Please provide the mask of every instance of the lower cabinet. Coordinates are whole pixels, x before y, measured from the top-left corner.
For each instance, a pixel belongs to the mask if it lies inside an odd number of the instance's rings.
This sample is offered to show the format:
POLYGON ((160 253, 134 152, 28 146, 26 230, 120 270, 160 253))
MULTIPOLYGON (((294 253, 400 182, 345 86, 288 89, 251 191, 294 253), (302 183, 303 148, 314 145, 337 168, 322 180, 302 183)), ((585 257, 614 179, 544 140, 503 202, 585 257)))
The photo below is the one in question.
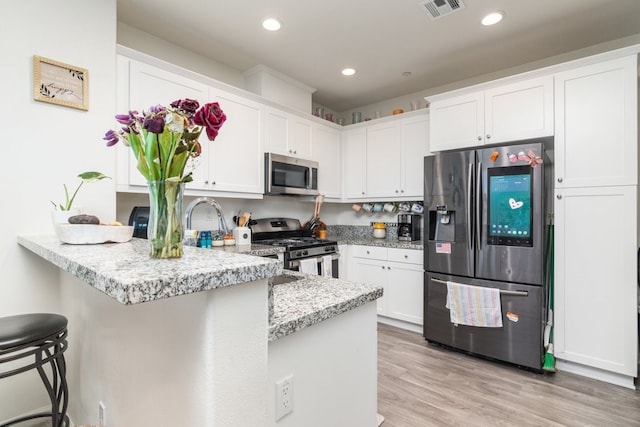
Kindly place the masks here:
POLYGON ((554 344, 555 356, 559 359, 627 376, 632 378, 637 376, 637 262, 636 258, 637 244, 637 186, 612 186, 565 189, 556 189, 555 216, 554 278, 555 295, 554 308, 554 344))
POLYGON ((416 250, 354 245, 350 252, 349 280, 373 284, 383 287, 384 291, 383 297, 377 300, 378 315, 417 325, 423 325, 423 268, 422 251, 416 250))

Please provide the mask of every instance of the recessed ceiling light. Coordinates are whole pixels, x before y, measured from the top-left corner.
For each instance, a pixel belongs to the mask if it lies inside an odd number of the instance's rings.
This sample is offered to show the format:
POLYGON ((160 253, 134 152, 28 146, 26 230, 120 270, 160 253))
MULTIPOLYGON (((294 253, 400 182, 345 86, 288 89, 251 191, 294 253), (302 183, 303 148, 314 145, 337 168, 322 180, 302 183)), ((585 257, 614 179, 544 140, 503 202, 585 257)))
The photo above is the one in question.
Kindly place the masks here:
POLYGON ((403 72, 400 74, 404 77, 410 77, 412 74, 412 72, 408 71, 404 71, 406 72, 403 72))
POLYGON ((263 21, 262 25, 266 30, 273 31, 278 31, 281 27, 281 25, 279 21, 273 18, 268 18, 263 21))
POLYGON ((504 16, 504 12, 498 11, 497 12, 493 12, 485 16, 481 21, 482 25, 488 26, 496 24, 502 20, 504 16))
POLYGON ((356 70, 352 68, 344 68, 341 73, 346 76, 351 76, 355 74, 356 72, 356 70))

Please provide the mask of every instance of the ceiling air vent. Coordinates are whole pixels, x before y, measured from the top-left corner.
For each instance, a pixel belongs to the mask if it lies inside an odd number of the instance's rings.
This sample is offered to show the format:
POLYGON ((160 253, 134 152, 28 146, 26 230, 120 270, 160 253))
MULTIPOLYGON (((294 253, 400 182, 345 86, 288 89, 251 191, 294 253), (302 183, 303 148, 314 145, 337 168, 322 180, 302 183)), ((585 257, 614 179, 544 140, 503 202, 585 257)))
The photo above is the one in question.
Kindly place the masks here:
POLYGON ((437 19, 450 14, 457 11, 466 8, 462 0, 427 0, 419 3, 424 12, 428 14, 431 18, 433 20, 437 19))

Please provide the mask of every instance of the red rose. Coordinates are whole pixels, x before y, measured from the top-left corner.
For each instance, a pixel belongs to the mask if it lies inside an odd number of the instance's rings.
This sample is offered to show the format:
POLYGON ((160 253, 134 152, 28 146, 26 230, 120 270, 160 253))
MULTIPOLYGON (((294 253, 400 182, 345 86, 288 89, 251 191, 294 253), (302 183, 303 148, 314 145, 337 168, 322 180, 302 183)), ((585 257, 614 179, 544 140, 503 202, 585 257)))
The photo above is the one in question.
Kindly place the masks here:
POLYGON ((226 120, 226 116, 220 107, 218 102, 204 104, 204 106, 197 111, 193 119, 195 124, 201 126, 205 127, 208 139, 214 141, 218 134, 219 129, 226 120))

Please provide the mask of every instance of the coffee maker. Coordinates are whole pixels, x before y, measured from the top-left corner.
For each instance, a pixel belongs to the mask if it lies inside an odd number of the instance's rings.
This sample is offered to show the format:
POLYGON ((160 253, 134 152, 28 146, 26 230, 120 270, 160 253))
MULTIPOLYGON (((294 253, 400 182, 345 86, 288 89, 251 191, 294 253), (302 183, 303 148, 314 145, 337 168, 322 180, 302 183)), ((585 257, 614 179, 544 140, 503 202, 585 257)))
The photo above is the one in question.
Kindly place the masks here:
POLYGON ((421 229, 422 215, 416 214, 399 214, 398 217, 398 240, 403 241, 417 241, 421 239, 421 229))

